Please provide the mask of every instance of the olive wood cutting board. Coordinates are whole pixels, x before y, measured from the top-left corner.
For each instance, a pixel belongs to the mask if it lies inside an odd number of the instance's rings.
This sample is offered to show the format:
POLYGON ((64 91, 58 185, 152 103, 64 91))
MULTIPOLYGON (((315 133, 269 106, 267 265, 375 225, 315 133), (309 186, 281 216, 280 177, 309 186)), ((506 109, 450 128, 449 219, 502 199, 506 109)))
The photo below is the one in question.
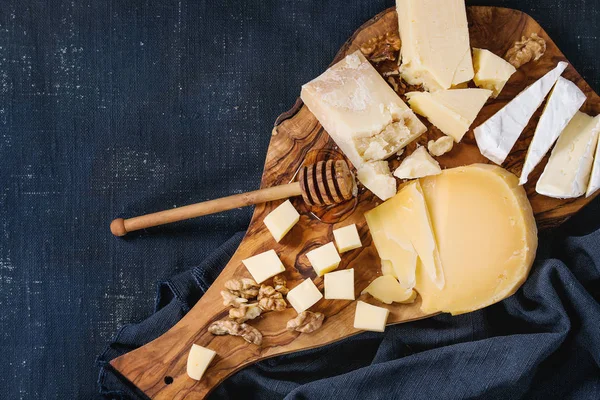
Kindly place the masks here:
MULTIPOLYGON (((326 318, 322 328, 310 334, 286 331, 286 322, 297 315, 292 307, 282 312, 269 312, 248 323, 261 331, 264 336, 262 346, 251 345, 239 337, 211 335, 207 330, 208 324, 228 316, 228 308, 223 305, 220 292, 229 278, 250 277, 240 260, 274 248, 286 267, 285 275, 291 288, 304 279, 317 277, 305 255, 307 251, 332 241, 332 229, 352 223, 357 223, 363 247, 343 254, 339 269, 355 268, 355 288, 357 295, 380 273, 380 262, 362 214, 381 202, 364 188, 359 194, 358 201, 326 212, 311 212, 299 197, 291 201, 302 214, 301 219, 280 243, 275 242, 263 223, 263 218, 281 202, 257 205, 245 237, 236 252, 213 285, 187 315, 165 334, 146 345, 113 360, 112 367, 149 397, 156 399, 183 399, 202 398, 226 378, 242 368, 265 358, 324 345, 358 333, 353 327, 355 301, 322 300, 310 309, 324 313, 326 318), (192 380, 186 375, 186 359, 193 343, 213 349, 218 353, 200 382, 192 380), (333 223, 326 223, 317 218, 316 214, 333 223)), ((487 103, 472 126, 477 127, 526 87, 566 58, 535 20, 520 11, 491 7, 467 7, 471 46, 485 48, 501 56, 522 36, 535 32, 547 41, 547 51, 540 60, 523 65, 511 78, 498 98, 487 103)), ((298 100, 291 110, 281 115, 275 123, 267 155, 261 184, 262 188, 289 183, 304 162, 335 155, 336 146, 309 110, 298 100)), ((530 176, 526 189, 540 229, 559 225, 589 202, 590 198, 560 200, 538 195, 533 188, 547 161, 547 156, 530 176)), ((354 51, 371 38, 398 31, 396 10, 391 8, 374 17, 358 29, 337 54, 334 63, 354 51)), ((471 129, 453 151, 437 159, 443 168, 447 168, 475 163, 490 163, 479 152, 471 129)), ((519 176, 535 126, 541 113, 541 108, 532 119, 502 166, 519 176)), ((407 305, 386 305, 368 297, 368 302, 387 307, 390 311, 388 325, 420 319, 430 316, 419 311, 420 301, 407 305)), ((594 115, 600 113, 600 99, 570 64, 563 76, 575 82, 588 96, 582 111, 594 115)), ((423 145, 430 139, 440 137, 440 132, 423 119, 429 129, 417 142, 423 145)), ((314 280, 318 287, 323 288, 323 277, 314 280)), ((416 147, 414 143, 409 146, 410 152, 416 147)))

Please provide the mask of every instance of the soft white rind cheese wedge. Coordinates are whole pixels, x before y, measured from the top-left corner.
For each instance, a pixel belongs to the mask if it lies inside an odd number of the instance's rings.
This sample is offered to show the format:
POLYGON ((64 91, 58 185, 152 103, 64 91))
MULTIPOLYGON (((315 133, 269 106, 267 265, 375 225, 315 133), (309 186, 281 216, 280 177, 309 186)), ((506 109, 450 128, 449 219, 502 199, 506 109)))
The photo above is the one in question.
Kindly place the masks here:
POLYGON ((241 261, 246 267, 255 281, 259 284, 271 277, 285 271, 285 268, 274 250, 270 250, 241 261))
POLYGON ((192 346, 188 355, 187 364, 187 373, 189 377, 195 380, 200 380, 204 374, 209 365, 217 353, 214 351, 192 343, 192 346))
POLYGON ((382 332, 384 331, 389 314, 389 310, 385 308, 371 305, 362 301, 357 301, 354 322, 354 328, 369 331, 382 332))
POLYGON ((594 155, 600 130, 600 116, 592 117, 581 112, 577 112, 560 136, 545 168, 536 185, 536 191, 543 195, 558 198, 573 198, 578 197, 586 193, 594 160, 594 155))
POLYGON ((325 299, 330 299, 355 300, 354 282, 354 269, 346 269, 348 270, 335 271, 324 275, 324 283, 325 299))
POLYGON ((387 161, 373 161, 375 162, 364 163, 357 171, 357 177, 360 182, 374 194, 382 200, 386 200, 393 196, 396 192, 396 181, 392 175, 387 161))
MULTIPOLYGON (((359 172, 364 164, 385 159, 398 151, 426 131, 426 127, 385 81, 359 51, 347 56, 314 80, 302 86, 301 97, 303 101, 359 172)), ((372 191, 370 182, 362 181, 359 173, 359 180, 372 191)))
POLYGON ((411 289, 404 289, 392 275, 384 275, 377 278, 368 285, 361 293, 362 294, 368 293, 375 298, 380 301, 387 304, 391 304, 395 302, 399 303, 410 302, 414 301, 414 291, 411 289))
POLYGON ((600 138, 599 138, 597 146, 595 153, 594 161, 591 175, 586 193, 586 197, 592 196, 600 187, 600 138))
POLYGON ((470 166, 446 169, 441 174, 420 179, 421 185, 428 208, 445 276, 445 286, 440 289, 433 284, 421 267, 417 268, 416 288, 422 299, 421 309, 426 313, 445 312, 460 314, 485 307, 513 294, 525 280, 533 262, 537 247, 537 230, 532 210, 523 187, 518 185, 518 177, 495 165, 474 164, 470 166))
POLYGON ((402 62, 400 69, 401 77, 411 84, 418 85, 423 84, 427 90, 432 91, 442 89, 448 89, 452 86, 471 80, 474 76, 469 39, 468 25, 464 0, 396 0, 400 35, 402 42, 401 54, 402 62))
POLYGON ((341 259, 332 241, 320 247, 310 251, 306 255, 310 263, 318 276, 320 276, 337 268, 341 260, 341 259))
POLYGON ((441 169, 438 162, 432 158, 424 147, 419 147, 414 152, 404 159, 397 169, 394 172, 394 176, 400 179, 414 179, 422 177, 441 173, 441 169))
POLYGON ((430 140, 428 143, 427 148, 430 154, 437 157, 441 156, 452 150, 454 143, 454 139, 449 136, 443 136, 435 140, 430 140))
POLYGON ((475 137, 481 154, 498 165, 502 164, 529 121, 541 104, 567 66, 567 62, 559 62, 557 66, 520 93, 505 106, 481 125, 474 129, 475 137))
POLYGON ((467 131, 490 96, 492 92, 486 89, 451 89, 432 93, 424 92, 411 92, 406 94, 410 106, 416 113, 425 117, 434 125, 444 133, 454 138, 455 142, 459 142, 467 131))
POLYGON ((299 220, 300 215, 291 203, 290 200, 286 200, 271 212, 264 218, 264 222, 270 232, 278 243, 291 229, 299 220))
POLYGON ((362 245, 358 231, 355 223, 347 226, 333 230, 333 234, 339 253, 343 253, 361 247, 362 245))
POLYGON ((322 294, 310 278, 308 278, 298 285, 289 291, 286 298, 295 310, 300 313, 311 307, 320 300, 323 296, 322 294))
POLYGON ((549 97, 544 110, 540 118, 526 156, 519 182, 522 185, 526 183, 528 176, 535 167, 542 159, 556 141, 561 133, 585 101, 587 96, 572 82, 560 76, 549 97))
POLYGON ((475 75, 473 79, 476 85, 481 88, 492 90, 492 97, 496 98, 512 75, 516 72, 516 68, 504 59, 487 50, 483 49, 473 48, 473 62, 475 71, 475 75))

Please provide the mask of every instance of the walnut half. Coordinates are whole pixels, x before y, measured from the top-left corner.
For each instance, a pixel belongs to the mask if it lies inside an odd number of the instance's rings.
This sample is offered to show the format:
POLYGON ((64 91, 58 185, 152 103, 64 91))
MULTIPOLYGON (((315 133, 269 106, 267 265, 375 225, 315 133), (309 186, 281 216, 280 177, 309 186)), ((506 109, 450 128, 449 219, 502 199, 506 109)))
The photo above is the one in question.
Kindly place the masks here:
POLYGON ((232 320, 221 320, 213 322, 208 328, 208 331, 213 334, 220 336, 225 335, 240 336, 248 342, 257 345, 262 345, 262 334, 256 329, 244 323, 239 323, 232 320))
POLYGON ((260 289, 257 297, 259 306, 262 310, 267 311, 282 311, 287 308, 287 304, 281 293, 271 286, 266 285, 262 285, 260 289))
POLYGON ((319 312, 314 313, 309 311, 304 311, 295 318, 288 321, 287 326, 287 330, 296 331, 303 333, 310 333, 315 331, 321 327, 324 320, 325 315, 319 312))
POLYGON ((233 308, 229 309, 229 318, 239 323, 242 323, 248 320, 254 319, 261 315, 262 311, 257 302, 250 304, 243 304, 238 308, 233 308))
POLYGON ((287 287, 287 282, 286 278, 280 275, 278 275, 273 278, 273 285, 275 290, 279 292, 283 295, 285 295, 290 291, 287 287))
POLYGON ((401 41, 399 36, 397 33, 389 32, 384 35, 372 38, 359 47, 361 51, 369 61, 376 63, 381 62, 386 60, 395 61, 398 57, 401 45, 401 41))
POLYGON ((236 295, 227 290, 224 290, 220 292, 220 293, 223 298, 223 305, 228 306, 236 307, 236 308, 243 304, 248 302, 248 300, 244 298, 236 296, 236 295))
POLYGON ((243 278, 239 279, 232 279, 225 282, 225 286, 230 292, 238 297, 249 299, 257 297, 259 289, 259 285, 252 279, 248 278, 243 278))
POLYGON ((518 68, 531 60, 536 61, 541 57, 542 57, 546 50, 546 41, 535 33, 532 33, 529 38, 522 36, 521 40, 516 42, 507 52, 504 58, 516 68, 518 68))

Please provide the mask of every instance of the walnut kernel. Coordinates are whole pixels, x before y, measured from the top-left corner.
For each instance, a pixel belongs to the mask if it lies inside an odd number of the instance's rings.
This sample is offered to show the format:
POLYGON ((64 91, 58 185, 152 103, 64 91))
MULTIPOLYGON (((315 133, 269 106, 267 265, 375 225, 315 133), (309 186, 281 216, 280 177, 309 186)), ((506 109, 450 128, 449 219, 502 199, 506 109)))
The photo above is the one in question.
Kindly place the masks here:
POLYGON ((275 290, 279 292, 283 295, 285 295, 290 291, 287 287, 287 281, 285 277, 281 275, 278 275, 273 278, 273 285, 275 290))
POLYGON ((287 325, 287 329, 293 331, 297 331, 303 333, 310 333, 315 331, 321 327, 324 320, 325 315, 319 312, 314 313, 309 311, 304 311, 295 318, 288 321, 287 325))
POLYGON ((535 33, 532 33, 529 38, 522 36, 521 40, 516 42, 507 52, 504 58, 516 68, 518 68, 531 60, 536 61, 541 57, 542 57, 546 50, 546 41, 535 33))
POLYGON ((257 297, 259 289, 259 285, 252 279, 248 278, 242 278, 240 279, 232 279, 225 282, 225 287, 232 293, 238 297, 242 297, 248 299, 257 297))
POLYGON ((372 38, 359 47, 361 51, 369 61, 376 63, 388 60, 395 61, 398 57, 401 45, 400 37, 395 33, 389 32, 384 35, 379 36, 375 38, 372 38))
POLYGON ((262 285, 259 291, 258 297, 257 297, 259 306, 262 310, 267 311, 282 311, 287 308, 287 304, 281 293, 277 291, 271 286, 266 285, 262 285))
POLYGON ((236 296, 236 295, 227 290, 224 290, 220 292, 220 293, 223 298, 223 305, 228 306, 236 307, 236 308, 243 304, 248 302, 248 300, 244 298, 236 296))
POLYGON ((221 336, 224 335, 240 336, 248 342, 259 346, 262 342, 262 334, 256 329, 244 323, 239 323, 232 320, 221 320, 213 322, 208 328, 208 331, 213 334, 221 336))
POLYGON ((229 318, 239 323, 242 323, 248 320, 254 319, 261 315, 262 311, 257 302, 250 304, 244 304, 237 308, 231 308, 229 311, 229 318))

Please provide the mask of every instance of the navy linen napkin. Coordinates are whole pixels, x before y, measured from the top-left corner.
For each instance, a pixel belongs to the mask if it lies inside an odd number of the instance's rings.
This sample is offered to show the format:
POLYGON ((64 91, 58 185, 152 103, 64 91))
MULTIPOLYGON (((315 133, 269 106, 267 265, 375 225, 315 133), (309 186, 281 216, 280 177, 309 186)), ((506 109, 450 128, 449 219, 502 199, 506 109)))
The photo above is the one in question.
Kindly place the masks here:
MULTIPOLYGON (((515 295, 500 303, 479 311, 455 317, 442 315, 424 320, 389 327, 384 333, 364 333, 324 347, 269 359, 239 372, 220 385, 211 395, 211 399, 390 399, 401 398, 424 399, 600 399, 600 230, 593 230, 600 224, 600 202, 595 201, 561 229, 542 235, 536 260, 530 276, 522 288, 515 295)), ((140 324, 126 326, 118 332, 110 346, 99 358, 101 369, 99 381, 102 397, 132 399, 145 397, 121 378, 106 363, 111 359, 148 342, 164 332, 184 315, 208 287, 236 249, 243 236, 241 232, 228 241, 201 265, 161 284, 158 292, 156 313, 140 324)))

